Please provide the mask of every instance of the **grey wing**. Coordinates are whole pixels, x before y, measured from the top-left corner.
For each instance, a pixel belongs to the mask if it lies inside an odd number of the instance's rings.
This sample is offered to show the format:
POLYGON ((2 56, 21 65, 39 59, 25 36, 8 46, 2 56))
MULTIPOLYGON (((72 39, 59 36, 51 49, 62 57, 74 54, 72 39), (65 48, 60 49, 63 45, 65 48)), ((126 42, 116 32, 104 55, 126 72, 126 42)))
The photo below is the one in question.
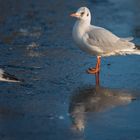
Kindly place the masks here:
POLYGON ((117 54, 117 52, 130 49, 135 48, 135 45, 127 40, 122 39, 113 34, 109 31, 103 28, 91 26, 87 32, 85 33, 86 39, 87 40, 83 40, 90 46, 95 46, 104 53, 112 53, 116 52, 117 54))
POLYGON ((131 37, 123 38, 121 37, 122 40, 127 41, 131 41, 135 38, 131 37))
POLYGON ((90 38, 88 34, 89 33, 85 33, 82 39, 83 39, 83 43, 87 46, 86 47, 85 51, 87 51, 92 54, 95 55, 103 54, 103 52, 102 48, 98 46, 98 44, 94 38, 90 38))

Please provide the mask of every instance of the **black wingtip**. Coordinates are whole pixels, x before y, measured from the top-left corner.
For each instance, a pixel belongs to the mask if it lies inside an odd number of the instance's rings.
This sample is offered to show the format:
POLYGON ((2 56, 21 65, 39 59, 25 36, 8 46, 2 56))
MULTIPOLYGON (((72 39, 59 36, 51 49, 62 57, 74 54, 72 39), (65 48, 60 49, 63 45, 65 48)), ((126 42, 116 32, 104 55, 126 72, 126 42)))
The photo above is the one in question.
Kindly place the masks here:
POLYGON ((140 50, 140 45, 135 45, 136 47, 136 49, 140 50))
POLYGON ((8 81, 17 82, 22 82, 24 81, 17 78, 17 77, 6 72, 3 72, 2 77, 4 79, 8 81))

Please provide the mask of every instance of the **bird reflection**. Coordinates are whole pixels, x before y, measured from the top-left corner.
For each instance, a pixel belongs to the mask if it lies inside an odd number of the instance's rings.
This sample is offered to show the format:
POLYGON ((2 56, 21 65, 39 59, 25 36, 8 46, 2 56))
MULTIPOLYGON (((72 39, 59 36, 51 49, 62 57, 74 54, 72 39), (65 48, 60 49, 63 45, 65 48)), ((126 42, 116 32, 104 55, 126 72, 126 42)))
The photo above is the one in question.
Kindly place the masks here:
POLYGON ((88 87, 84 87, 80 89, 77 89, 75 94, 71 99, 69 109, 69 111, 71 118, 73 126, 73 128, 80 130, 84 130, 86 122, 86 116, 88 112, 93 112, 95 113, 107 110, 121 105, 125 105, 136 99, 131 93, 123 90, 112 89, 108 88, 101 87, 99 84, 99 80, 96 76, 96 86, 88 87))

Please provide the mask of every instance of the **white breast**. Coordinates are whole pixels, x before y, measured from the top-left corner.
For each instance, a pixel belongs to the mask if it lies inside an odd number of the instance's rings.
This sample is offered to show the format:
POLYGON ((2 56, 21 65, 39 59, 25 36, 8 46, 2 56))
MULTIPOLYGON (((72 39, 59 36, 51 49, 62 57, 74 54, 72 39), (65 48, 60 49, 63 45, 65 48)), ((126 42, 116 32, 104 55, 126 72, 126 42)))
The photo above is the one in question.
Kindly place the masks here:
POLYGON ((72 31, 73 38, 76 43, 79 47, 82 47, 83 43, 82 42, 82 37, 84 32, 82 31, 80 25, 79 27, 79 22, 76 22, 73 28, 73 33, 72 31))
POLYGON ((93 49, 92 51, 91 47, 86 45, 83 39, 83 37, 88 29, 89 26, 84 22, 84 23, 80 21, 81 22, 77 21, 74 26, 73 29, 73 33, 72 31, 73 38, 76 43, 80 49, 87 52, 91 54, 94 54, 93 49))

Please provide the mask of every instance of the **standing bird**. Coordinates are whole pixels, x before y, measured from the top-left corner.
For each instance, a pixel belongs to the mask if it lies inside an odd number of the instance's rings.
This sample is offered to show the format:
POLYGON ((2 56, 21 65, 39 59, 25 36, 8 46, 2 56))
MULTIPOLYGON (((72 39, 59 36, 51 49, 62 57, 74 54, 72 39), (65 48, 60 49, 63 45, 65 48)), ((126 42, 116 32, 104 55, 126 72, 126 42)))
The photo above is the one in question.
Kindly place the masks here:
POLYGON ((140 55, 140 50, 137 49, 134 43, 130 42, 130 41, 134 39, 131 37, 125 38, 121 38, 115 35, 109 31, 101 27, 96 27, 98 26, 91 25, 91 15, 90 10, 86 7, 82 7, 78 9, 76 13, 71 14, 72 17, 76 17, 77 19, 77 20, 73 28, 73 33, 72 31, 73 37, 76 43, 82 50, 87 52, 93 55, 97 56, 97 60, 96 67, 94 68, 90 68, 86 71, 90 74, 95 74, 99 73, 100 69, 101 57, 104 56, 118 55, 135 54, 140 55))

